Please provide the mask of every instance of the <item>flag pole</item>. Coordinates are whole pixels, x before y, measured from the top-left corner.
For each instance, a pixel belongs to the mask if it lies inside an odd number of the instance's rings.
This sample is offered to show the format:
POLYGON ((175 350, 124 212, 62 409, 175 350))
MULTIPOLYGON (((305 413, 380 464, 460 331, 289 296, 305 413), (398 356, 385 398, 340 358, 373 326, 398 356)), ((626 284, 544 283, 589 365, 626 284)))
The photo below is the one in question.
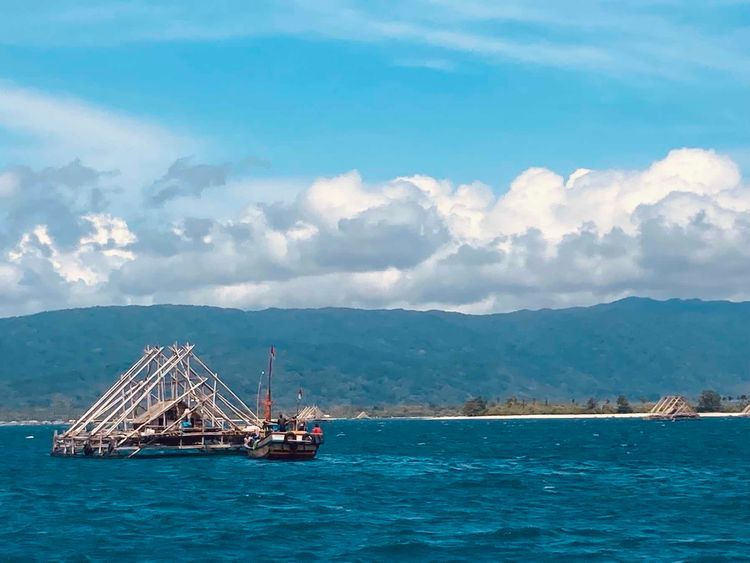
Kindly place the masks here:
POLYGON ((269 356, 268 380, 267 393, 267 397, 265 403, 265 417, 267 421, 270 421, 272 417, 272 388, 271 384, 272 380, 272 374, 273 362, 275 355, 275 350, 273 346, 271 346, 269 356))
POLYGON ((257 395, 256 402, 256 412, 259 416, 260 414, 260 400, 263 376, 265 375, 265 371, 263 370, 262 369, 259 379, 257 395))

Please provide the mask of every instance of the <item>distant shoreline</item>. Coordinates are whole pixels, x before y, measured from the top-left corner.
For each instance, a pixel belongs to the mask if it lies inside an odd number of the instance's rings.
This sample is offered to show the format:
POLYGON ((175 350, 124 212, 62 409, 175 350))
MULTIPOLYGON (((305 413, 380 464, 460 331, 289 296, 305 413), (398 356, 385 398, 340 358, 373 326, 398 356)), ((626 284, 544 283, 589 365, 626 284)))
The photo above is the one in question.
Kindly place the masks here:
MULTIPOLYGON (((598 419, 621 418, 648 418, 651 413, 647 412, 639 413, 601 413, 567 414, 529 414, 509 415, 457 416, 439 416, 409 417, 414 419, 431 420, 508 420, 531 419, 598 419)), ((740 412, 708 412, 699 414, 700 418, 742 417, 748 415, 744 415, 740 412)))
MULTIPOLYGON (((611 413, 567 414, 532 414, 498 415, 468 416, 461 415, 447 416, 412 416, 370 417, 360 420, 433 420, 440 421, 463 420, 558 420, 585 419, 644 419, 649 417, 650 413, 644 412, 642 413, 611 413)), ((73 421, 66 421, 58 420, 52 421, 24 420, 14 421, 0 421, 0 427, 27 426, 62 426, 72 424, 73 421)), ((699 418, 717 418, 748 417, 740 412, 708 412, 699 414, 699 418)), ((332 417, 325 419, 330 421, 341 420, 358 420, 354 418, 332 417)))
POLYGON ((72 424, 75 421, 71 420, 64 421, 64 420, 13 420, 9 421, 0 421, 0 427, 25 426, 63 426, 72 424))

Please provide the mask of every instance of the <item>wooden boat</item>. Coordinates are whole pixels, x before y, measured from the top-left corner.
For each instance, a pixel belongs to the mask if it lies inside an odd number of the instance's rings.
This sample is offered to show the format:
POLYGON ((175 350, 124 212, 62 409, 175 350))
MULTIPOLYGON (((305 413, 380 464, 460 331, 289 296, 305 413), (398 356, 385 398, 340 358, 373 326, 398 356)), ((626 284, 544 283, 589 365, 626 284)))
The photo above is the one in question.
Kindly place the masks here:
MULTIPOLYGON (((313 459, 323 441, 322 431, 317 424, 311 433, 305 429, 307 421, 300 416, 299 402, 302 398, 302 389, 298 394, 298 401, 297 416, 287 420, 280 414, 276 420, 271 420, 272 404, 271 388, 273 364, 275 357, 275 350, 271 347, 269 357, 267 392, 264 404, 264 419, 261 427, 255 427, 245 443, 250 458, 259 459, 296 461, 313 459)), ((259 383, 258 404, 260 403, 260 385, 259 383)))
POLYGON ((248 444, 248 456, 257 459, 282 460, 296 461, 313 459, 323 441, 323 434, 315 434, 304 431, 290 431, 284 432, 271 430, 264 436, 256 439, 248 444))

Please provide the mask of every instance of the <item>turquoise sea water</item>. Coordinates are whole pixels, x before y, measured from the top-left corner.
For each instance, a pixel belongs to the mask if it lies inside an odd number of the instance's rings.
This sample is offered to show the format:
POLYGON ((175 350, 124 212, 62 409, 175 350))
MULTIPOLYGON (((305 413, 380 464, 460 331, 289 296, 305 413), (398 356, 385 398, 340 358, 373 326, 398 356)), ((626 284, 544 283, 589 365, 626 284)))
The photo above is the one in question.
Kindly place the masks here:
POLYGON ((672 423, 609 419, 605 420, 441 421, 335 421, 325 426, 327 442, 316 461, 300 463, 269 462, 233 457, 134 460, 49 458, 52 427, 0 427, 0 555, 3 559, 136 560, 428 560, 640 560, 745 559, 750 551, 750 419, 713 419, 672 423))

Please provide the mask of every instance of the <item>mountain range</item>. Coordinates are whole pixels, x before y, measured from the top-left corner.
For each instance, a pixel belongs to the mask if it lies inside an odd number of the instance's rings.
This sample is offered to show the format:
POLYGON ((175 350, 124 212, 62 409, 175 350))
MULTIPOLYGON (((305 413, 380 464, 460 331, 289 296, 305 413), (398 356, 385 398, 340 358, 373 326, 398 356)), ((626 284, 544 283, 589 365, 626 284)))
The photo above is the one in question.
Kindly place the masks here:
POLYGON ((697 394, 708 387, 724 394, 750 394, 750 302, 626 299, 607 304, 556 310, 522 311, 507 314, 467 315, 437 311, 330 309, 272 309, 257 311, 174 305, 103 307, 55 311, 0 320, 0 415, 24 412, 73 412, 89 404, 138 358, 147 344, 196 343, 196 352, 249 403, 254 405, 260 372, 266 368, 269 346, 277 349, 274 389, 279 403, 293 405, 298 389, 302 387, 306 403, 329 405, 458 404, 475 395, 499 399, 510 397, 556 401, 625 395, 634 400, 654 399, 665 393, 697 394))

